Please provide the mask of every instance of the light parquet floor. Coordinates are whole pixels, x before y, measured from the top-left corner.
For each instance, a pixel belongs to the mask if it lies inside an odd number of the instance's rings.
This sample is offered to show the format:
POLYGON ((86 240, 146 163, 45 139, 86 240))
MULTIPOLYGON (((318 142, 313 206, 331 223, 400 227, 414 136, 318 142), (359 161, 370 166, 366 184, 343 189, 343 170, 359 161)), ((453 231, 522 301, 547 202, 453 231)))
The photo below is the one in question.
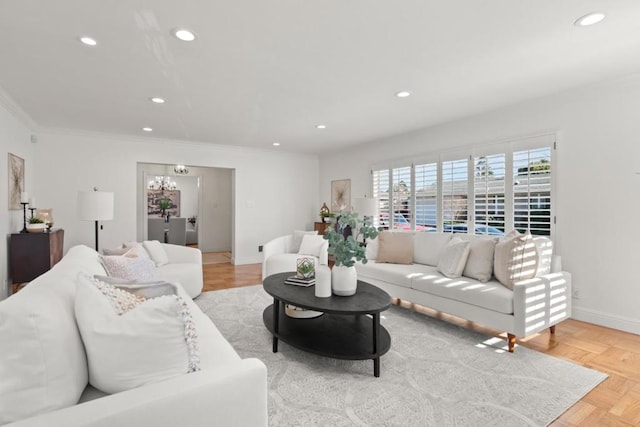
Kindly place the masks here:
MULTIPOLYGON (((550 425, 558 427, 573 426, 640 426, 640 336, 570 319, 557 325, 555 335, 550 335, 549 330, 522 340, 518 340, 517 344, 607 373, 609 377, 550 425)), ((261 264, 235 266, 225 262, 224 264, 203 264, 204 278, 204 290, 209 291, 253 285, 261 283, 261 264)), ((471 322, 401 301, 395 301, 400 304, 432 316, 436 317, 496 336, 497 331, 481 327, 471 322)))

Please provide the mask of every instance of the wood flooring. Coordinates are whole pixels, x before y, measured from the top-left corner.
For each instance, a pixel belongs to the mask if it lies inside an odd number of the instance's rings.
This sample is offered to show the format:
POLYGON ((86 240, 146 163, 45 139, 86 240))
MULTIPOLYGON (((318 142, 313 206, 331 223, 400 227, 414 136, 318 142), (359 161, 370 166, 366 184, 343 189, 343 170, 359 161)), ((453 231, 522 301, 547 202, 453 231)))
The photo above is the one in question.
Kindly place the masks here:
MULTIPOLYGON (((557 325, 555 335, 551 335, 548 330, 524 339, 518 339, 515 354, 517 358, 518 346, 523 346, 609 374, 608 378, 551 424, 553 426, 640 426, 640 336, 570 319, 557 325)), ((261 283, 261 264, 235 266, 228 263, 203 265, 204 277, 204 291, 209 291, 253 285, 261 283)), ((404 301, 395 301, 397 304, 455 323, 489 334, 506 338, 505 334, 476 325, 471 322, 408 303, 404 301)))

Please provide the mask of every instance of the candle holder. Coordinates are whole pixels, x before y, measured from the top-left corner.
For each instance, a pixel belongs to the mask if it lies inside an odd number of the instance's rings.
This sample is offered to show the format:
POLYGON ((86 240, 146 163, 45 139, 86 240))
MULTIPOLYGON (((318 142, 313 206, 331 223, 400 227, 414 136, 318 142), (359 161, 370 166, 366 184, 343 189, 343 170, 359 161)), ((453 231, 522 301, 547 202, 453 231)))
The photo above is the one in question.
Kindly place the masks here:
POLYGON ((27 218, 26 214, 28 202, 21 202, 21 204, 23 207, 23 228, 21 232, 22 233, 27 233, 27 226, 26 228, 27 222, 27 218))
POLYGON ((30 218, 33 218, 34 216, 34 211, 38 208, 30 208, 32 207, 28 208, 30 210, 31 214, 30 213, 30 218))

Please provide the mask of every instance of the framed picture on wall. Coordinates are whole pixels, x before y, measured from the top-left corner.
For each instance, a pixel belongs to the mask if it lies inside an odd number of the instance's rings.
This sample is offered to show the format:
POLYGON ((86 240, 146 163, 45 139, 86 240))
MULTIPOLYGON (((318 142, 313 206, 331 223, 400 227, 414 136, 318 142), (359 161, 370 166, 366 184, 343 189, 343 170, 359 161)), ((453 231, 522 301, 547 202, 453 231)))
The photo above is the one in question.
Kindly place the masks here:
POLYGON ((21 199, 21 194, 24 190, 25 172, 25 163, 23 159, 11 153, 8 153, 8 210, 22 210, 22 207, 20 203, 21 199))
POLYGON ((160 200, 167 199, 169 202, 169 206, 166 210, 166 213, 173 217, 180 217, 180 190, 161 190, 147 189, 147 213, 149 217, 158 216, 158 217, 162 216, 162 210, 160 206, 160 200))
POLYGON ((336 180, 332 181, 331 186, 331 212, 338 212, 342 210, 351 211, 351 190, 350 179, 343 179, 341 180, 336 180))

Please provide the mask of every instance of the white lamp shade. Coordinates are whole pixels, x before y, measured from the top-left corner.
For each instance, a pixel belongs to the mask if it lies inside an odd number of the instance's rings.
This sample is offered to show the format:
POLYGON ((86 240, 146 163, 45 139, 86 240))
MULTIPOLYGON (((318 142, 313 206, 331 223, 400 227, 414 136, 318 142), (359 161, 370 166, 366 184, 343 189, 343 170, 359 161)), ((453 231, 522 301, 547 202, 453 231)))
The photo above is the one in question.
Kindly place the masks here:
POLYGON ((364 198, 355 198, 353 208, 360 216, 367 217, 373 217, 376 215, 377 207, 376 198, 364 198))
POLYGON ((80 191, 78 194, 78 212, 80 220, 89 220, 93 221, 106 220, 112 220, 114 215, 114 193, 110 192, 92 191, 80 191))

